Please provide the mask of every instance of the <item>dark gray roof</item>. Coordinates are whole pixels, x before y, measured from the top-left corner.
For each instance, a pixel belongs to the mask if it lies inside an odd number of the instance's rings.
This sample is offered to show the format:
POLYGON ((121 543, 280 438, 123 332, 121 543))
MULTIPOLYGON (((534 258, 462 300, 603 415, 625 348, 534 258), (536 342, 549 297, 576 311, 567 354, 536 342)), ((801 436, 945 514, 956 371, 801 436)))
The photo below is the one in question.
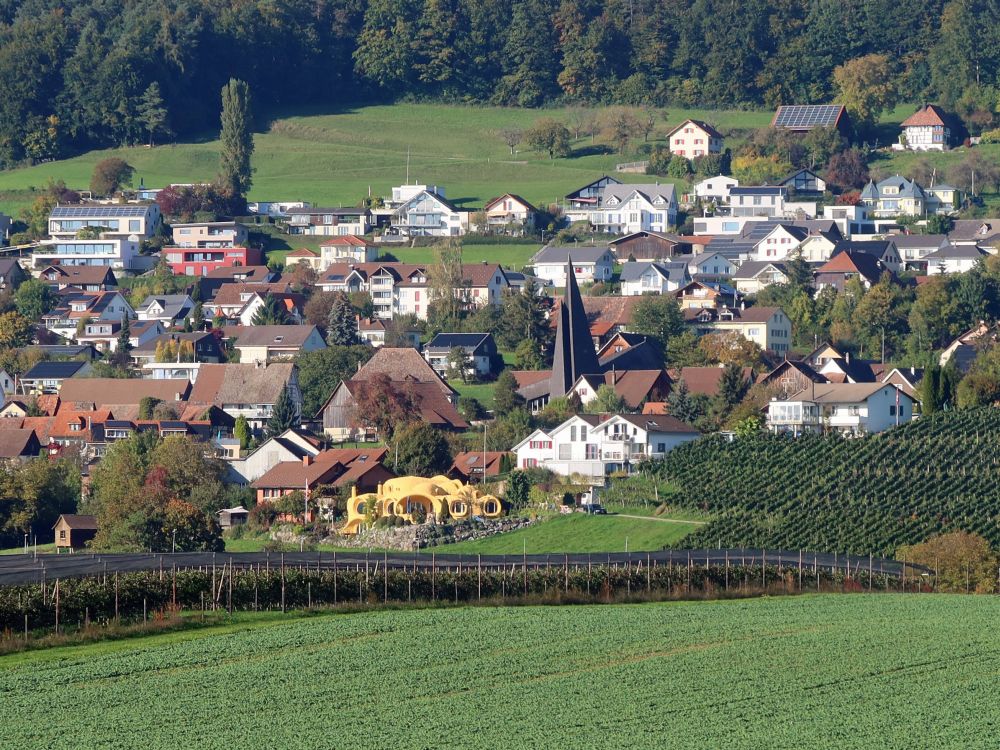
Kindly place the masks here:
POLYGON ((779 106, 772 121, 773 127, 797 130, 806 130, 816 127, 824 127, 836 125, 844 111, 844 106, 839 104, 831 105, 785 105, 779 106))
POLYGON ((749 195, 779 195, 787 193, 787 188, 783 186, 752 186, 750 187, 734 187, 730 188, 730 196, 749 195))
POLYGON ((104 205, 100 206, 57 206, 52 209, 50 218, 72 218, 76 217, 95 218, 123 218, 132 217, 137 218, 144 217, 149 209, 149 205, 104 205))
POLYGON ((973 245, 948 245, 924 256, 924 260, 955 259, 976 259, 986 256, 986 252, 973 245))
POLYGON ((664 278, 673 279, 686 276, 687 262, 669 261, 671 262, 627 262, 623 264, 620 276, 620 281, 637 281, 651 268, 655 269, 664 278))
POLYGON ((602 373, 591 334, 587 316, 577 284, 572 265, 567 261, 566 272, 567 281, 563 299, 558 311, 558 319, 550 384, 549 396, 561 396, 566 395, 580 375, 602 373))
POLYGON ((747 261, 740 265, 738 270, 731 275, 731 279, 749 279, 754 277, 771 265, 784 274, 786 271, 785 264, 781 262, 769 261, 747 261))
POLYGON ((425 346, 425 350, 429 349, 440 350, 449 350, 455 347, 461 347, 473 351, 479 347, 493 336, 489 333, 439 333, 425 346))
POLYGON ((532 259, 532 263, 566 263, 570 258, 577 262, 595 262, 606 254, 610 256, 610 250, 605 246, 555 246, 547 245, 539 250, 532 259))
POLYGON ((905 235, 891 235, 891 240, 897 248, 940 248, 946 244, 948 240, 947 236, 943 235, 905 235))
POLYGON ((32 380, 41 379, 60 379, 73 377, 78 372, 88 364, 85 361, 46 361, 38 363, 22 376, 22 379, 32 380))

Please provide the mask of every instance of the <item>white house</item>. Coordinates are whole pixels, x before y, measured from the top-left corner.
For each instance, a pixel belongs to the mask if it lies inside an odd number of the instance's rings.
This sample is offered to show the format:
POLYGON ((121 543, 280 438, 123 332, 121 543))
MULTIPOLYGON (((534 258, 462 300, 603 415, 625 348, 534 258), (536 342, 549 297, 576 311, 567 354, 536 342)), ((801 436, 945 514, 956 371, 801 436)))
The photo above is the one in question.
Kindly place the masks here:
POLYGON ((705 155, 722 153, 723 148, 723 135, 708 123, 699 120, 687 119, 667 134, 671 154, 679 155, 687 159, 694 159, 705 155))
POLYGON ((755 294, 764 288, 773 284, 787 284, 789 280, 785 266, 782 262, 760 261, 745 261, 730 278, 737 290, 746 294, 755 294))
POLYGON ((930 254, 948 247, 949 241, 947 235, 929 235, 914 234, 910 235, 892 235, 891 239, 896 248, 904 268, 908 270, 926 270, 927 266, 926 258, 930 254))
POLYGON ((658 294, 675 291, 691 280, 687 263, 679 261, 671 262, 626 262, 622 267, 620 278, 622 296, 636 296, 644 294, 658 294))
POLYGON ((537 430, 512 448, 519 468, 541 467, 564 476, 578 475, 592 481, 603 483, 606 476, 616 471, 629 471, 637 464, 649 459, 661 457, 675 447, 699 438, 700 432, 671 416, 622 414, 606 418, 596 415, 576 415, 549 431, 537 430))
POLYGON ((262 363, 277 359, 291 358, 300 354, 325 349, 327 345, 315 325, 252 325, 237 330, 235 334, 236 341, 234 347, 240 354, 240 362, 247 363, 257 362, 262 363))
POLYGON ((109 237, 122 238, 134 237, 138 241, 152 236, 160 223, 161 217, 159 206, 153 203, 139 205, 135 204, 123 205, 117 204, 57 206, 51 210, 48 223, 48 233, 54 240, 72 240, 81 229, 94 229, 109 237))
POLYGON ((894 144, 894 149, 901 150, 930 151, 930 150, 943 151, 949 149, 951 134, 945 112, 936 105, 931 104, 923 106, 901 123, 902 131, 898 145, 894 144))
POLYGON ((971 271, 988 253, 975 246, 963 246, 948 245, 924 256, 923 260, 927 265, 927 275, 961 273, 971 271))
POLYGON ((794 254, 809 235, 808 229, 787 224, 778 224, 763 238, 755 244, 751 259, 759 261, 779 261, 787 259, 794 254))
POLYGON ((800 168, 779 182, 778 185, 791 189, 798 193, 823 193, 826 189, 826 184, 825 180, 812 170, 807 168, 800 168))
POLYGON ((545 246, 539 250, 531 260, 535 275, 546 282, 560 288, 565 287, 567 262, 571 259, 576 279, 580 283, 611 280, 615 261, 613 254, 607 247, 593 246, 545 246))
POLYGON ((666 232, 677 223, 678 204, 673 184, 623 184, 613 180, 600 189, 597 198, 576 198, 564 208, 565 218, 571 222, 588 222, 599 232, 620 235, 643 231, 666 232))
POLYGON ((693 256, 688 261, 688 271, 691 276, 714 277, 718 278, 731 276, 736 271, 736 265, 725 256, 716 252, 704 252, 693 256))
POLYGON ((168 328, 177 323, 183 322, 193 311, 195 304, 189 294, 166 294, 164 295, 148 296, 136 309, 138 320, 143 321, 157 320, 165 324, 168 328))
POLYGON ((729 204, 732 217, 757 217, 780 218, 785 215, 785 203, 787 199, 787 188, 780 186, 758 186, 756 187, 734 187, 730 189, 729 198, 729 204))
POLYGON ((306 457, 313 458, 322 451, 316 441, 294 428, 289 428, 276 437, 267 439, 256 449, 244 458, 226 461, 229 469, 226 483, 249 484, 264 475, 280 462, 301 461, 306 457))
POLYGON ((876 433, 910 421, 913 416, 914 400, 903 391, 890 384, 882 383, 848 383, 840 384, 816 383, 784 400, 772 400, 768 406, 767 425, 774 432, 794 434, 836 432, 848 435, 860 435, 876 433))
POLYGON ((224 222, 206 222, 175 224, 171 225, 173 245, 177 247, 188 248, 229 248, 237 246, 246 246, 249 236, 247 227, 234 221, 224 222))
POLYGON ((436 236, 440 237, 459 236, 465 234, 469 227, 469 212, 462 211, 448 201, 440 194, 426 190, 422 190, 394 210, 391 222, 391 229, 402 236, 436 236))
POLYGON ((351 235, 360 236, 368 233, 372 228, 370 211, 366 208, 334 208, 312 207, 295 207, 288 209, 286 228, 289 234, 319 236, 344 236, 351 235))
POLYGON ((706 178, 694 184, 693 188, 696 199, 724 203, 728 202, 731 188, 739 186, 739 181, 735 178, 729 176, 719 175, 718 176, 706 178))
POLYGON ((485 216, 486 228, 495 232, 511 234, 522 234, 533 229, 538 212, 534 206, 519 195, 508 193, 490 200, 486 203, 483 210, 485 216))

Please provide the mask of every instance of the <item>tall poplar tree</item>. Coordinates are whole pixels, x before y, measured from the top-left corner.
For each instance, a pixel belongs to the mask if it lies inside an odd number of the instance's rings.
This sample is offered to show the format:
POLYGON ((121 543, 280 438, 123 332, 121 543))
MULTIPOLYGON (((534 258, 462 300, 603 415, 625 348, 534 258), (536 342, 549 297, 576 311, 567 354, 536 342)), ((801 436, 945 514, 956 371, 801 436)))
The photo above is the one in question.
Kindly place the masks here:
POLYGON ((254 149, 254 142, 251 126, 252 122, 250 92, 249 87, 245 82, 235 79, 231 79, 222 89, 220 180, 223 187, 229 191, 232 197, 244 200, 252 184, 252 174, 251 159, 254 149))

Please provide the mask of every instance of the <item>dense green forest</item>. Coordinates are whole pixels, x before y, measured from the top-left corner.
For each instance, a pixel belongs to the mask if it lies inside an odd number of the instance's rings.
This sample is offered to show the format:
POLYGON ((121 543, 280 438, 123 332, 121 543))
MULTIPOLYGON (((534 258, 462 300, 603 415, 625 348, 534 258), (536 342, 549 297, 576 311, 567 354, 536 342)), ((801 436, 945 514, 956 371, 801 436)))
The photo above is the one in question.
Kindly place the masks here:
POLYGON ((890 69, 887 82, 901 101, 935 100, 959 111, 972 130, 995 125, 1000 54, 1000 0, 647 0, 518 0, 496 3, 465 0, 0 0, 0 166, 60 157, 83 148, 138 143, 194 134, 218 127, 219 89, 233 76, 248 82, 260 113, 307 105, 332 109, 358 102, 413 98, 535 106, 558 101, 607 102, 636 105, 771 107, 780 103, 829 101, 834 95, 834 68, 868 54, 883 55, 890 69))

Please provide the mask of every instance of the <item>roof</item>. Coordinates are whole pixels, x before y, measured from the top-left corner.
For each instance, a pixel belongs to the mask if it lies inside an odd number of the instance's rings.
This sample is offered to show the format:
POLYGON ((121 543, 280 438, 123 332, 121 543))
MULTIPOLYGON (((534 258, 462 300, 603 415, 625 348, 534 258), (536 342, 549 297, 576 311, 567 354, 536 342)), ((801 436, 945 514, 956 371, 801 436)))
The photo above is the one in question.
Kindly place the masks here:
POLYGON ((953 245, 949 244, 939 249, 924 256, 924 260, 969 259, 978 259, 987 255, 987 253, 974 245, 953 245))
POLYGON ((921 107, 913 114, 901 123, 901 127, 943 126, 946 125, 946 114, 938 105, 929 104, 921 107))
POLYGON ((85 361, 71 360, 73 361, 43 361, 36 364, 28 371, 21 376, 21 380, 52 379, 66 379, 71 378, 79 372, 83 368, 89 364, 85 361))
POLYGON ((685 120, 667 134, 668 138, 689 123, 693 124, 707 133, 711 137, 722 139, 724 136, 720 132, 711 125, 704 121, 689 118, 685 120))
POLYGON ((461 268, 462 278, 462 284, 474 287, 487 287, 492 281, 494 276, 498 271, 502 273, 502 268, 496 263, 491 264, 484 261, 484 262, 476 264, 463 264, 461 268))
POLYGON ((520 203, 523 206, 532 212, 537 212, 537 209, 529 202, 518 194, 511 193, 507 193, 489 200, 485 203, 484 210, 489 210, 494 205, 504 199, 509 198, 520 203))
POLYGON ((144 354, 155 354, 157 345, 161 343, 172 342, 188 341, 195 344, 206 339, 213 339, 214 335, 210 332, 204 331, 197 331, 195 332, 172 332, 161 334, 152 338, 139 347, 135 347, 132 351, 133 356, 138 356, 144 354))
POLYGON ((432 384, 444 394, 450 397, 455 394, 454 389, 442 380, 416 349, 409 347, 381 347, 357 372, 350 380, 355 381, 364 381, 379 373, 388 375, 391 381, 407 381, 432 384))
POLYGON ((489 333, 439 333, 428 343, 424 347, 425 350, 430 349, 450 349, 454 347, 460 347, 471 350, 476 349, 493 336, 489 333))
MULTIPOLYGON (((381 462, 387 453, 387 449, 374 447, 369 449, 340 449, 321 452, 311 459, 308 464, 301 461, 285 461, 277 464, 250 485, 256 488, 311 488, 319 484, 341 483, 348 480, 347 475, 351 469, 360 468, 366 471, 381 462)), ((359 473, 354 471, 352 476, 359 473)))
POLYGON ((238 326, 239 331, 234 334, 236 339, 235 347, 260 347, 299 348, 304 345, 309 337, 319 329, 314 325, 253 325, 249 326, 238 326))
POLYGON ((816 403, 857 403, 865 401, 872 395, 885 388, 895 388, 890 384, 879 382, 872 383, 841 383, 815 384, 789 397, 787 401, 808 401, 816 403))
POLYGON ((197 380, 191 388, 188 400, 193 403, 214 404, 274 404, 292 377, 295 364, 286 362, 263 365, 254 364, 204 364, 200 367, 197 380))
POLYGON ((269 292, 273 295, 287 293, 291 288, 284 282, 268 283, 256 283, 230 282, 220 285, 211 303, 213 305, 224 305, 233 306, 242 305, 254 295, 266 296, 269 292), (245 295, 250 295, 245 299, 241 298, 245 295))
POLYGON ((618 237, 609 241, 608 246, 614 246, 639 237, 654 237, 675 245, 684 243, 683 239, 676 235, 646 230, 642 230, 618 237))
POLYGON ((752 279, 769 267, 772 267, 781 273, 786 274, 786 268, 785 264, 779 261, 746 261, 734 272, 729 276, 733 279, 752 279))
POLYGON ((817 270, 817 274, 836 273, 857 273, 875 284, 887 270, 878 258, 868 253, 846 250, 836 254, 817 270))
POLYGON ((744 195, 750 196, 755 195, 782 195, 787 193, 787 188, 779 185, 777 186, 738 186, 730 188, 730 197, 744 195))
MULTIPOLYGON (((448 394, 444 392, 434 382, 420 382, 400 380, 391 380, 390 383, 393 388, 404 392, 414 399, 422 421, 436 427, 456 429, 466 429, 470 426, 457 411, 449 399, 448 394)), ((352 395, 362 382, 355 379, 347 381, 343 384, 352 395)))
POLYGON ((531 260, 532 264, 544 263, 555 264, 566 264, 571 257, 574 262, 583 263, 596 262, 607 254, 610 255, 610 251, 607 246, 558 246, 546 245, 537 252, 531 260))
POLYGON ((66 514, 61 514, 58 519, 66 523, 70 529, 79 530, 97 530, 98 528, 96 516, 88 515, 66 514))
POLYGON ((668 415, 652 414, 621 414, 616 416, 638 427, 648 431, 694 434, 700 434, 698 430, 676 418, 668 415))
POLYGON ((992 239, 1000 236, 1000 218, 987 218, 983 219, 956 219, 948 236, 952 242, 959 241, 983 241, 992 239))
MULTIPOLYGON (((603 384, 612 386, 617 394, 625 401, 629 408, 635 409, 647 399, 650 393, 660 379, 665 377, 665 373, 661 368, 651 370, 643 370, 605 371, 603 378, 603 384)), ((597 381, 600 385, 600 377, 597 381)))
POLYGON ((637 281, 651 268, 664 278, 671 279, 682 278, 686 276, 688 265, 687 261, 653 261, 647 262, 636 261, 623 263, 620 277, 620 281, 637 281))
POLYGON ((779 106, 772 120, 771 127, 795 130, 807 130, 817 127, 824 127, 837 126, 845 113, 845 106, 838 104, 830 105, 785 105, 779 106))
POLYGON ((499 474, 504 455, 512 455, 504 451, 466 451, 458 453, 455 457, 452 464, 448 471, 449 474, 459 474, 465 476, 469 476, 474 473, 495 476, 499 474), (485 472, 482 470, 485 465, 485 472))
POLYGON ((900 234, 898 235, 892 235, 891 240, 897 249, 908 248, 932 248, 937 249, 947 244, 947 235, 900 234))
POLYGON ((183 400, 192 386, 187 379, 127 379, 105 378, 75 378, 64 382, 60 391, 61 404, 60 413, 70 404, 93 404, 97 406, 112 404, 130 404, 137 405, 144 397, 150 397, 165 401, 183 400))
POLYGON ((302 215, 322 215, 326 214, 335 215, 346 215, 350 216, 370 213, 369 209, 362 207, 342 207, 338 208, 322 207, 296 207, 288 209, 286 213, 289 215, 301 214, 302 215))
POLYGON ((114 204, 110 205, 90 206, 55 206, 50 213, 50 218, 67 218, 82 217, 113 218, 144 217, 151 207, 150 205, 127 205, 114 204))
POLYGON ((343 235, 341 236, 335 236, 321 242, 319 247, 332 246, 341 246, 364 247, 373 244, 355 235, 343 235))
MULTIPOLYGON (((671 370, 669 374, 672 380, 676 383, 683 380, 687 387, 690 394, 699 394, 713 396, 718 394, 720 384, 725 368, 717 366, 707 366, 703 367, 684 367, 677 370, 671 370)), ((744 379, 749 382, 753 382, 753 372, 751 368, 743 368, 744 379)))
POLYGON ((57 271, 62 278, 56 283, 63 283, 71 285, 88 285, 105 283, 106 279, 110 285, 117 285, 117 280, 111 268, 107 266, 90 266, 86 265, 74 266, 59 265, 43 269, 43 281, 46 273, 53 269, 57 271))
POLYGON ((8 429, 0 430, 0 458, 13 458, 30 455, 38 449, 38 442, 34 429, 8 429))
POLYGON ((229 266, 227 267, 221 267, 210 270, 204 277, 210 279, 219 279, 241 277, 248 281, 253 281, 257 280, 262 281, 275 273, 266 266, 229 266))
POLYGON ((805 362, 789 360, 786 359, 765 375, 760 378, 760 382, 764 383, 768 383, 780 377, 785 370, 794 369, 804 377, 814 382, 825 382, 826 378, 805 362))
POLYGON ((658 197, 669 204, 675 201, 675 186, 671 183, 655 183, 629 184, 620 183, 606 185, 601 192, 601 205, 606 205, 609 198, 616 198, 619 202, 624 201, 637 192, 651 203, 658 197))

